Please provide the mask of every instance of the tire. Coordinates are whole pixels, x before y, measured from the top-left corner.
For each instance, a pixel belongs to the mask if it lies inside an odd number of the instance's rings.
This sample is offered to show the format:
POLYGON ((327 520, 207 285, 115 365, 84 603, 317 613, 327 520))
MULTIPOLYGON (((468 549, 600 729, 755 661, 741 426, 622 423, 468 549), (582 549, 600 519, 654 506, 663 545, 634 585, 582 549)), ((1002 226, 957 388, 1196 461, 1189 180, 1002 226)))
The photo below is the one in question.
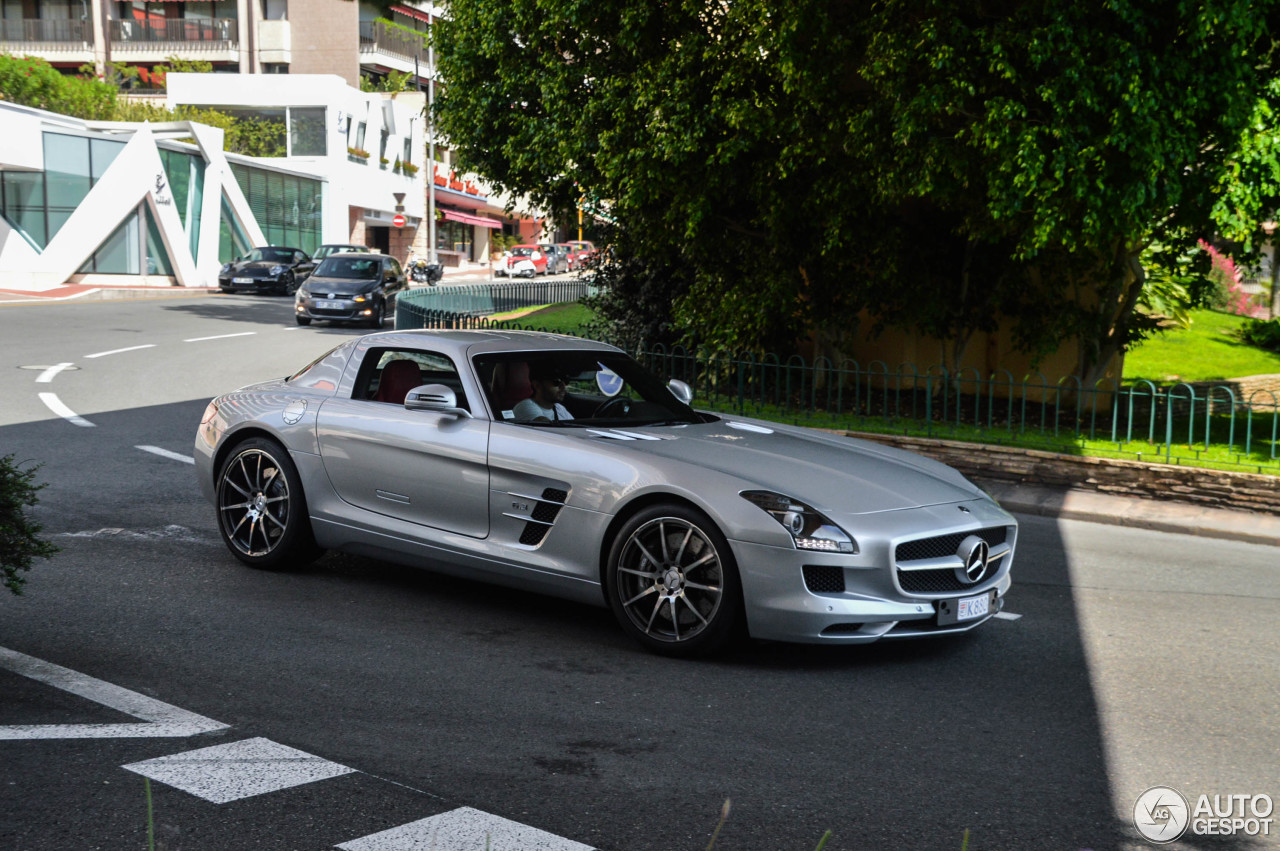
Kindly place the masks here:
POLYGON ((284 276, 282 286, 282 291, 285 296, 291 296, 297 291, 297 283, 294 275, 290 272, 284 276))
POLYGON ((385 317, 385 306, 384 302, 380 301, 376 304, 373 316, 368 321, 369 327, 376 329, 381 329, 383 325, 385 317))
POLYGON ((310 317, 297 316, 295 317, 297 325, 302 326, 307 326, 311 324, 312 320, 310 317))
POLYGON ((723 648, 734 634, 743 612, 739 576, 727 540, 708 516, 688 506, 670 503, 646 507, 627 520, 613 540, 605 567, 605 587, 608 603, 623 630, 648 650, 664 655, 685 657, 710 654, 723 648))
POLYGON ((238 559, 249 566, 262 569, 284 569, 302 567, 317 558, 322 552, 315 542, 300 478, 294 465, 283 446, 273 440, 255 436, 233 447, 219 470, 216 493, 219 530, 227 546, 238 559))
POLYGON ((232 294, 232 289, 225 287, 220 287, 219 289, 222 294, 232 294))

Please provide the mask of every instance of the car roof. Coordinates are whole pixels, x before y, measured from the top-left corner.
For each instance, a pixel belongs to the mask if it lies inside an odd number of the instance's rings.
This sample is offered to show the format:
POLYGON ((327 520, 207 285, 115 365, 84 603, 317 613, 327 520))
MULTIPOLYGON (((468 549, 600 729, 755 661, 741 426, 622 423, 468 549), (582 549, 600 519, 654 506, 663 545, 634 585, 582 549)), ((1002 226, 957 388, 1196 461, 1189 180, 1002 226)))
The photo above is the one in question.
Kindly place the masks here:
POLYGON ((368 246, 353 244, 323 244, 318 248, 348 248, 360 251, 369 252, 370 250, 368 246))
POLYGON ((464 359, 477 354, 528 351, 622 351, 615 347, 598 341, 544 332, 502 329, 452 330, 419 329, 382 332, 364 337, 367 342, 380 347, 413 347, 430 346, 445 354, 464 359))

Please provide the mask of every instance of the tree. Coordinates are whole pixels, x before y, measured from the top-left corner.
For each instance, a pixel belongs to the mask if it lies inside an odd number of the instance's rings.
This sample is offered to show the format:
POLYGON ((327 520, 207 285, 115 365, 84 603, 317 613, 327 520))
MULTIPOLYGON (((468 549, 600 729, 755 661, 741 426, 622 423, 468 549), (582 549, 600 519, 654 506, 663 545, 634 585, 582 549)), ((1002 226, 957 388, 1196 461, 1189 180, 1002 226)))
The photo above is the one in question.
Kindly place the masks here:
POLYGON ((14 462, 14 455, 0 456, 0 575, 4 585, 15 595, 22 593, 22 586, 26 580, 18 573, 28 570, 35 558, 51 558, 59 549, 38 536, 42 527, 27 516, 25 508, 37 505, 37 492, 45 486, 32 483, 39 466, 23 469, 14 462))
POLYGON ((1116 0, 1106 3, 1071 0, 888 0, 870 6, 845 0, 795 0, 784 7, 762 0, 650 2, 646 0, 450 0, 451 24, 436 31, 445 92, 437 103, 439 124, 466 166, 553 209, 569 209, 584 186, 630 234, 638 258, 675 271, 669 299, 677 326, 709 343, 768 347, 810 332, 835 345, 867 314, 875 326, 900 325, 949 341, 954 364, 973 333, 1004 321, 1025 351, 1043 355, 1069 340, 1079 341, 1078 375, 1091 384, 1109 359, 1155 328, 1140 306, 1151 267, 1165 286, 1196 239, 1224 229, 1246 237, 1277 204, 1275 0, 1116 0))

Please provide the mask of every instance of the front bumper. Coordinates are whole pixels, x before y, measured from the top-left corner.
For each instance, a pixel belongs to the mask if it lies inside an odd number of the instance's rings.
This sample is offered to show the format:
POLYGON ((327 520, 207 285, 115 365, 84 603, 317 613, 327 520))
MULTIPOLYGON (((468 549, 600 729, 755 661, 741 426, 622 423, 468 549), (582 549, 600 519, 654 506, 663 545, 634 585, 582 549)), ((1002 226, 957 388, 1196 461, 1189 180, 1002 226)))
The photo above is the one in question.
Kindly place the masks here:
POLYGON ((236 291, 272 291, 281 289, 284 285, 281 279, 277 277, 269 278, 249 278, 245 276, 220 276, 218 280, 220 289, 236 291))
MULTIPOLYGON (((730 541, 741 579, 749 631, 752 637, 798 643, 863 644, 883 639, 937 636, 968 632, 999 613, 1012 583, 1010 578, 1017 527, 1011 517, 1008 524, 979 529, 931 531, 869 543, 856 555, 822 553, 740 541, 730 541), (908 591, 924 573, 911 571, 911 563, 895 561, 899 545, 906 540, 963 538, 974 532, 987 533, 1005 543, 992 549, 989 574, 974 585, 940 583, 938 590, 908 591), (957 622, 958 600, 985 596, 987 613, 957 622)), ((949 566, 935 571, 944 578, 953 571, 949 566)))
POLYGON ((358 303, 350 297, 338 296, 332 299, 328 298, 321 299, 308 296, 300 296, 295 303, 296 316, 315 320, 346 321, 366 321, 373 317, 377 304, 370 298, 358 303))

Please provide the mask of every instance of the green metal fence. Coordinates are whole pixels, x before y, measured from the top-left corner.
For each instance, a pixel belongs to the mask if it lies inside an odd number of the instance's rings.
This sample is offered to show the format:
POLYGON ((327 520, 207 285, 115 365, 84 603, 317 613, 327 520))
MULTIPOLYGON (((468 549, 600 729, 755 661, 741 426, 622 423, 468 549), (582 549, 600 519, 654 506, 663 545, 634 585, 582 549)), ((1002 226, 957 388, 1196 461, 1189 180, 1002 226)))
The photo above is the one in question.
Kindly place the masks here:
POLYGON ((588 286, 584 281, 568 280, 538 281, 467 285, 449 285, 415 288, 403 293, 397 298, 395 328, 457 327, 467 318, 476 318, 528 307, 579 301, 588 294, 588 286))
MULTIPOLYGON (((1280 474, 1280 398, 1270 389, 1241 394, 1227 384, 1208 385, 1181 383, 1163 388, 1145 380, 1126 386, 1107 380, 1088 388, 1072 377, 1052 381, 1040 373, 1018 376, 1003 370, 984 376, 972 368, 953 374, 940 366, 890 365, 883 363, 736 354, 678 347, 642 346, 630 353, 664 379, 678 378, 694 388, 697 407, 819 427, 939 437, 1042 448, 1052 451, 1276 474, 1280 474)), ((412 310, 410 327, 544 329, 490 320, 484 314, 557 301, 542 294, 518 293, 519 285, 499 285, 501 293, 456 295, 469 301, 465 310, 454 311, 410 303, 397 307, 397 327, 404 327, 401 310, 412 310), (496 305, 487 309, 486 297, 496 305)))

